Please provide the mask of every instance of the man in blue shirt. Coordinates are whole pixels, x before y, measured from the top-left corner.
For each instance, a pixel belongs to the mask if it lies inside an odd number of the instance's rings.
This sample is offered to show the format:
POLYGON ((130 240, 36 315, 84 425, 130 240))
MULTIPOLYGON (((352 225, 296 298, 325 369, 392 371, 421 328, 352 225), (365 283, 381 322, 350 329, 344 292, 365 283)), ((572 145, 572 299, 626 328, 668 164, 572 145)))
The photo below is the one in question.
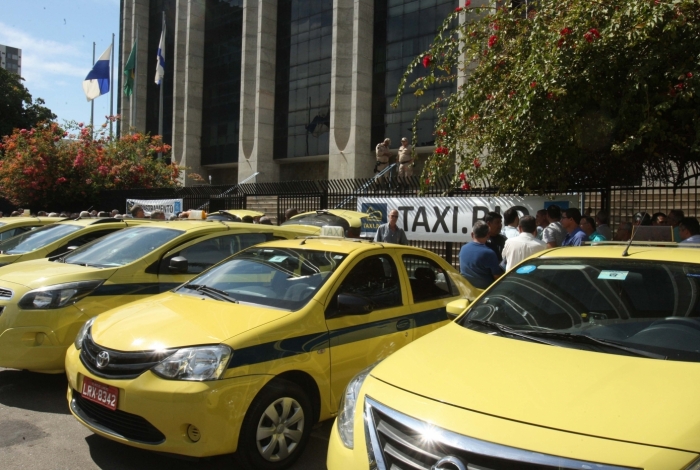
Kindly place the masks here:
POLYGON ((579 246, 583 245, 583 242, 588 241, 588 237, 584 231, 580 228, 581 214, 577 208, 570 208, 563 211, 561 218, 561 224, 567 233, 561 246, 579 246))
POLYGON ((503 270, 499 265, 498 257, 494 251, 485 245, 489 237, 490 226, 484 221, 477 221, 473 226, 471 235, 473 240, 462 247, 459 254, 460 268, 460 273, 475 287, 481 289, 485 289, 496 279, 503 274, 503 270))

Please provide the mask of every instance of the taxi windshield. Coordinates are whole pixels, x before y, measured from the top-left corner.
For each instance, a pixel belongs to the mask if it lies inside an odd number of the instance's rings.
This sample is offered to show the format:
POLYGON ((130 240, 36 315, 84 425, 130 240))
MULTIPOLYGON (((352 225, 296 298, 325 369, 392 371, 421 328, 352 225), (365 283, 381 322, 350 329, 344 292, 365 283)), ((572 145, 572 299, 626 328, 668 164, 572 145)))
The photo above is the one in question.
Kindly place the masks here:
POLYGON ((82 247, 63 257, 61 261, 71 264, 99 267, 116 267, 125 265, 143 257, 152 252, 171 240, 185 232, 181 230, 141 226, 124 229, 98 239, 82 247))
POLYGON ((44 226, 17 236, 0 243, 0 253, 5 254, 22 254, 34 251, 42 248, 49 244, 83 228, 81 225, 60 224, 44 226))
POLYGON ((629 354, 667 359, 700 362, 700 264, 676 263, 653 261, 583 258, 579 259, 541 259, 533 260, 511 271, 470 307, 460 321, 463 326, 483 332, 567 347, 574 347, 608 353, 629 354))
POLYGON ((274 248, 254 247, 243 251, 179 288, 179 292, 202 294, 216 292, 225 297, 219 299, 296 311, 306 305, 309 301, 343 262, 348 255, 328 251, 287 248, 274 248))

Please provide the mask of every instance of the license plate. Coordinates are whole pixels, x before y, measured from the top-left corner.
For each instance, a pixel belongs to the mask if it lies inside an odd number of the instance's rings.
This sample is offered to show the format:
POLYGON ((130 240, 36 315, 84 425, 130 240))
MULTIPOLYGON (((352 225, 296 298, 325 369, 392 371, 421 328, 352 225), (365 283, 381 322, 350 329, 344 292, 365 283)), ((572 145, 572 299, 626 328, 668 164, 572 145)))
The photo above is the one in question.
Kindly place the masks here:
POLYGON ((84 376, 83 381, 81 394, 83 398, 94 402, 112 410, 116 410, 118 399, 118 388, 107 385, 93 380, 84 376))

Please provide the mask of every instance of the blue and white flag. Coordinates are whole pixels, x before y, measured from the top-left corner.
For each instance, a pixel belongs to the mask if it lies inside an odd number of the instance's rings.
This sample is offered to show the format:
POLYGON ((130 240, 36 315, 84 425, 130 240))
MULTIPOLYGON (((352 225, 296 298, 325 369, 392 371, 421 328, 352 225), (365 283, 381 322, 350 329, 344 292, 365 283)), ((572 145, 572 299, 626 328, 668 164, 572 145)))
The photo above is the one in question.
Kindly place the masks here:
POLYGON ((83 83, 83 87, 87 100, 90 101, 110 91, 110 58, 112 45, 110 45, 98 59, 85 79, 83 83))
POLYGON ((160 86, 164 77, 165 73, 165 28, 163 28, 158 48, 157 57, 157 62, 155 78, 155 83, 160 86))

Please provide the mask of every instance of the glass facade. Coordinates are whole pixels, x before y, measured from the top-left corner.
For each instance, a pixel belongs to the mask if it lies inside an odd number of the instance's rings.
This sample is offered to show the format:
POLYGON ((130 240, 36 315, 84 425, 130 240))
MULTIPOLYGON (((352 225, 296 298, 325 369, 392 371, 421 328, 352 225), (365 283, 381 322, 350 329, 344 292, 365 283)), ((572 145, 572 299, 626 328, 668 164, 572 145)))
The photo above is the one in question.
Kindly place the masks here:
POLYGON ((274 138, 274 158, 279 159, 306 156, 325 155, 329 154, 329 141, 333 0, 278 0, 278 17, 274 138))
POLYGON ((163 85, 163 139, 165 143, 172 144, 173 77, 175 22, 176 11, 175 2, 163 0, 152 0, 149 4, 148 50, 154 53, 149 52, 148 61, 146 119, 146 131, 152 135, 159 135, 159 111, 160 87, 154 83, 156 60, 155 54, 158 48, 162 30, 162 24, 163 12, 165 12, 166 30, 165 60, 166 64, 163 85))
MULTIPOLYGON (((408 64, 419 54, 428 49, 439 27, 447 16, 459 5, 459 0, 375 0, 372 126, 372 139, 373 145, 387 137, 392 140, 392 145, 397 146, 403 136, 411 140, 412 134, 413 120, 420 106, 429 102, 441 95, 443 90, 452 91, 456 89, 456 83, 450 83, 429 90, 421 97, 417 97, 408 90, 403 96, 399 107, 395 109, 391 107, 399 84, 408 64)), ((435 112, 426 112, 418 123, 417 136, 417 146, 429 146, 434 144, 434 136, 435 112)), ((409 83, 416 78, 426 75, 426 71, 420 65, 409 78, 409 83)))
POLYGON ((243 0, 206 0, 202 114, 201 165, 231 163, 238 162, 239 138, 241 59, 243 16, 243 0))

